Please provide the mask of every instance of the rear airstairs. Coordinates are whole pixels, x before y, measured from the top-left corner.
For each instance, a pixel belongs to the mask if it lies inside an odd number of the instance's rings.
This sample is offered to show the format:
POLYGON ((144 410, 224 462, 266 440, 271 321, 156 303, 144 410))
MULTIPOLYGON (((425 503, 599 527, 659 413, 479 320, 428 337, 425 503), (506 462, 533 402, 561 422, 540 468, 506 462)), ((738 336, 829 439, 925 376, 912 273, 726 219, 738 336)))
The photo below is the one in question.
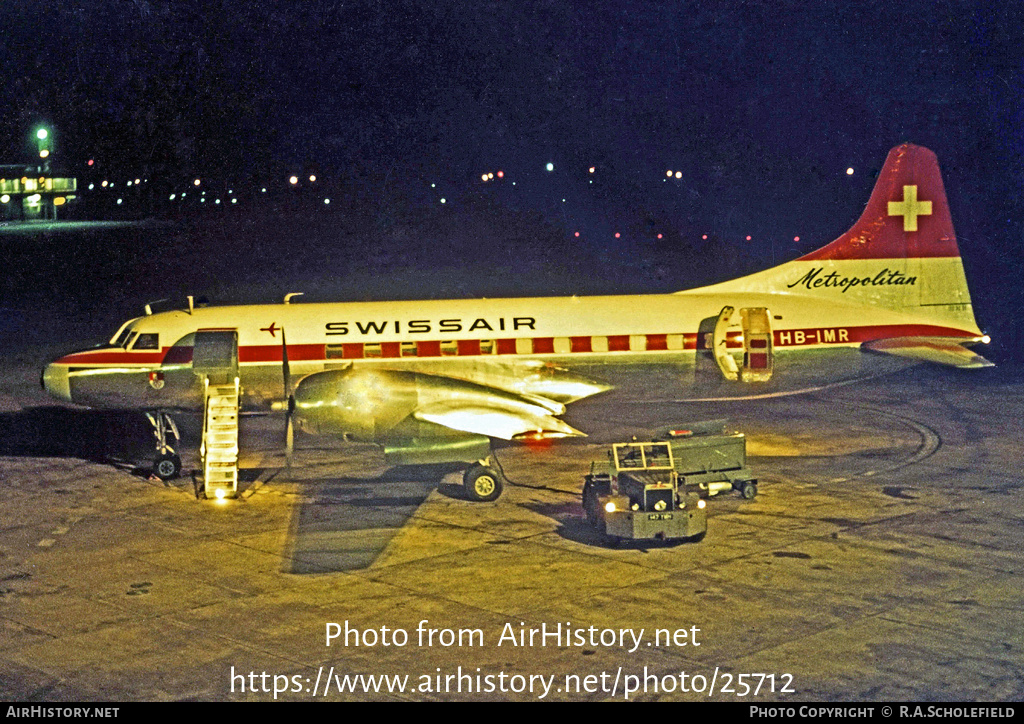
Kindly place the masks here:
POLYGON ((206 498, 217 499, 236 497, 238 485, 238 430, 240 386, 236 376, 231 384, 211 384, 209 376, 203 378, 204 390, 204 423, 200 450, 202 462, 203 485, 206 498))

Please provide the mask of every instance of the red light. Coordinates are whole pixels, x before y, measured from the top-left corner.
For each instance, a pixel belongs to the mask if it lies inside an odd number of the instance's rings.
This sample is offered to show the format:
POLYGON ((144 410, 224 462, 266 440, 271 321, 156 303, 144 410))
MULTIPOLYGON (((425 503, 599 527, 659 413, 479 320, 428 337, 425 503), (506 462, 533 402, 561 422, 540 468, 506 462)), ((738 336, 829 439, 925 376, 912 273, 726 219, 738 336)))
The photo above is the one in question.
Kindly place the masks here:
POLYGON ((663 235, 660 233, 656 235, 659 240, 663 238, 663 235))
POLYGON ((89 159, 87 163, 87 165, 91 166, 94 164, 94 160, 93 159, 89 159))
POLYGON ((616 232, 615 234, 615 238, 617 239, 621 237, 620 233, 616 232))
POLYGON ((749 241, 753 238, 749 235, 747 235, 746 238, 747 241, 749 241))
POLYGON ((702 237, 703 240, 707 240, 708 239, 708 235, 706 234, 705 233, 702 237))
POLYGON ((580 232, 576 231, 578 232, 575 232, 574 236, 578 238, 580 236, 580 232))
POLYGON ((496 174, 498 178, 503 178, 504 174, 503 175, 503 171, 499 170, 496 174))
POLYGON ((800 237, 799 236, 795 236, 794 238, 794 242, 798 242, 800 241, 800 237))

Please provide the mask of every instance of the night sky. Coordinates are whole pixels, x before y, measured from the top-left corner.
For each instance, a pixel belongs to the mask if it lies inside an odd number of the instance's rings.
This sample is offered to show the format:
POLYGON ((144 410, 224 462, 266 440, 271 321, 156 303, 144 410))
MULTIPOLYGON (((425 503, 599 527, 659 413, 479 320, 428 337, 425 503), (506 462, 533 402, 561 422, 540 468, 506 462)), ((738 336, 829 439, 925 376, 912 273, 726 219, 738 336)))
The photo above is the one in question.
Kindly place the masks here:
POLYGON ((1020 190, 1024 187, 1024 16, 1017 2, 672 2, 400 1, 93 0, 2 4, 0 140, 4 164, 32 159, 31 129, 43 121, 55 130, 55 162, 73 174, 150 175, 164 193, 198 175, 221 183, 257 186, 295 172, 342 180, 362 194, 397 193, 411 206, 450 203, 484 192, 505 209, 534 210, 591 240, 619 229, 745 240, 765 259, 798 255, 794 235, 817 247, 842 233, 859 214, 889 148, 910 140, 938 153, 976 302, 991 323, 1024 307, 1018 283, 1007 296, 991 283, 1017 280, 1023 263, 1020 190), (480 174, 499 170, 506 176, 486 187, 480 174), (682 179, 665 180, 666 169, 682 171, 682 179))

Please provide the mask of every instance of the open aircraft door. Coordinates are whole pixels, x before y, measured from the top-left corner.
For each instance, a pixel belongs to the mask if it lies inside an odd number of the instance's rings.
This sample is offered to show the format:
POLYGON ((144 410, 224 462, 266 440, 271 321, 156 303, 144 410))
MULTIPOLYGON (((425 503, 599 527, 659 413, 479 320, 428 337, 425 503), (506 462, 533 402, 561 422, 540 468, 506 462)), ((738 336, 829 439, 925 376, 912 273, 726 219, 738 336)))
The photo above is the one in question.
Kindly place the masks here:
POLYGON ((732 381, 751 382, 761 382, 770 380, 773 372, 773 334, 771 324, 771 316, 767 308, 744 308, 739 311, 739 319, 737 323, 734 307, 726 306, 721 311, 716 322, 713 334, 712 347, 715 359, 724 379, 732 381), (735 348, 741 345, 743 350, 742 365, 738 364, 736 357, 729 350, 730 345, 735 348))
POLYGON ((740 370, 740 380, 746 382, 764 382, 771 379, 773 372, 773 336, 770 313, 767 308, 745 308, 740 310, 742 324, 744 353, 742 366, 740 370))

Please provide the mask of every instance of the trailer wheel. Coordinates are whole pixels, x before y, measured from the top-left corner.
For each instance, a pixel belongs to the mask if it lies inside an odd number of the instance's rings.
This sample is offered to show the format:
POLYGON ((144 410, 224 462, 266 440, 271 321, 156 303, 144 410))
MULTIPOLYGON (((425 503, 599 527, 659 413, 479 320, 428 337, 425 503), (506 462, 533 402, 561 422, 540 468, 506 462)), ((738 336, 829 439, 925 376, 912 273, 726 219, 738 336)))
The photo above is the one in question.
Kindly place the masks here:
POLYGON ((502 477, 495 469, 480 465, 475 465, 466 470, 463 477, 463 484, 467 497, 471 500, 479 502, 488 502, 496 500, 501 494, 503 489, 502 477))
POLYGON ((743 481, 740 485, 740 493, 743 498, 749 500, 755 498, 757 494, 757 486, 756 481, 743 481))

